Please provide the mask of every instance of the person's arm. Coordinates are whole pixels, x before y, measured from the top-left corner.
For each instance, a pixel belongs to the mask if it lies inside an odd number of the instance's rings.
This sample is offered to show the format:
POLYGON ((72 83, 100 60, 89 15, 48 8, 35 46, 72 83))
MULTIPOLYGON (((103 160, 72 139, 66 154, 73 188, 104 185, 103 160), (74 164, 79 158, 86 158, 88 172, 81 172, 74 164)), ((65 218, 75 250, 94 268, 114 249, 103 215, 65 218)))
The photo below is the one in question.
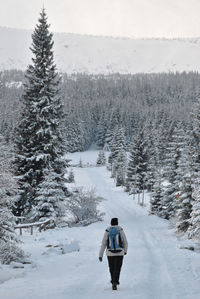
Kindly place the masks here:
POLYGON ((104 235, 101 246, 99 253, 99 258, 101 258, 102 260, 104 252, 107 245, 107 237, 108 231, 106 230, 104 234, 104 235))
POLYGON ((125 234, 123 230, 124 229, 122 229, 121 233, 123 241, 124 251, 125 254, 127 254, 128 246, 128 242, 125 234))

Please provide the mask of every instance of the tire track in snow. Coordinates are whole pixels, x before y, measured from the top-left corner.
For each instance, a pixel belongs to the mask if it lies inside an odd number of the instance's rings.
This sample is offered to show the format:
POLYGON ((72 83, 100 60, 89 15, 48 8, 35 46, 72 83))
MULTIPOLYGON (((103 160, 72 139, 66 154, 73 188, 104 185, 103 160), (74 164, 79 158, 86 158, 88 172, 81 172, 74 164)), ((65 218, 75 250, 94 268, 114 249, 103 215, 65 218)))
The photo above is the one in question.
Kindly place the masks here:
POLYGON ((154 291, 154 296, 151 297, 154 298, 160 298, 158 299, 166 298, 166 291, 168 295, 168 298, 173 299, 179 299, 176 295, 176 288, 175 283, 172 278, 169 270, 170 264, 167 264, 167 262, 164 255, 160 249, 158 244, 156 243, 155 242, 156 238, 153 234, 149 232, 143 231, 142 236, 145 246, 147 249, 150 262, 150 268, 149 275, 150 285, 155 287, 151 287, 154 291))

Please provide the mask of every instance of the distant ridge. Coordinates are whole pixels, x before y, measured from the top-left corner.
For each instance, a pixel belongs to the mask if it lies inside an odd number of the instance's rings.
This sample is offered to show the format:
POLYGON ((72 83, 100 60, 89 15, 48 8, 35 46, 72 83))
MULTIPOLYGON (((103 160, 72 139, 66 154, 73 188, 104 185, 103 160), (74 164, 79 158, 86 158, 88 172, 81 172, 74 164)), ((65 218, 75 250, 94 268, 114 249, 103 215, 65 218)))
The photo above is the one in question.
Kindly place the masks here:
MULTIPOLYGON (((200 38, 176 38, 172 39, 162 38, 157 38, 147 39, 143 38, 111 37, 83 35, 68 33, 54 33, 54 46, 55 60, 59 71, 70 73, 84 72, 85 73, 99 74, 120 73, 124 74, 131 73, 146 73, 194 71, 200 71, 200 38)), ((30 51, 32 31, 28 30, 0 27, 0 70, 11 69, 15 68, 24 70, 31 61, 31 51, 30 51)))

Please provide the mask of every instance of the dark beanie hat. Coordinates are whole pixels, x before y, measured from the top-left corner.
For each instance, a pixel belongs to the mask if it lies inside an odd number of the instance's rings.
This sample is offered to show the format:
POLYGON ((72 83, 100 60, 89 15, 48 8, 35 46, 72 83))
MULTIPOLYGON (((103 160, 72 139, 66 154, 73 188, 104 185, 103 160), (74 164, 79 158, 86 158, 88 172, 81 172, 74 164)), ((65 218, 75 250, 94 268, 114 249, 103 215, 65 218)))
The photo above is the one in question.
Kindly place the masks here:
POLYGON ((118 225, 118 218, 112 218, 111 221, 111 225, 118 225))

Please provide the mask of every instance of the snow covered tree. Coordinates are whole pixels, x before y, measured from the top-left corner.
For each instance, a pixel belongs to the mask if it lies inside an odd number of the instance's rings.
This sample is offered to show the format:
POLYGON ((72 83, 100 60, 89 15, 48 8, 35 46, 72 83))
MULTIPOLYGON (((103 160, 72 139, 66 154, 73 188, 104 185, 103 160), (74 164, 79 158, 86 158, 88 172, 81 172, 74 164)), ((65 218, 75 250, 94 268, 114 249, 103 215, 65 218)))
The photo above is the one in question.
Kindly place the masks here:
POLYGON ((63 216, 65 208, 64 203, 66 196, 64 192, 60 187, 59 176, 55 171, 50 168, 47 168, 44 174, 44 180, 39 184, 35 194, 34 203, 34 207, 30 213, 29 217, 31 221, 38 221, 51 220, 49 227, 55 226, 57 220, 63 216))
POLYGON ((183 143, 184 135, 181 124, 180 124, 175 128, 168 146, 168 153, 166 156, 165 164, 164 173, 165 178, 168 180, 168 183, 163 194, 162 206, 163 208, 159 216, 166 219, 170 219, 171 217, 175 216, 177 208, 176 196, 180 190, 179 183, 180 185, 180 180, 179 165, 183 148, 183 143))
POLYGON ((162 209, 162 200, 163 196, 162 195, 163 191, 163 187, 162 174, 160 169, 159 168, 155 170, 154 178, 155 176, 154 183, 152 189, 152 191, 150 203, 150 213, 159 216, 159 214, 162 209))
POLYGON ((103 150, 100 150, 98 156, 96 164, 99 165, 105 165, 106 163, 106 159, 105 154, 103 150))
POLYGON ((17 261, 18 262, 23 261, 24 257, 24 252, 20 249, 19 244, 19 240, 14 230, 16 219, 13 214, 12 210, 14 203, 14 197, 16 193, 17 186, 15 181, 11 172, 11 156, 12 156, 9 152, 9 148, 5 141, 4 137, 0 135, 0 262, 5 263, 3 264, 8 264, 13 261, 17 261))
POLYGON ((130 151, 130 155, 127 170, 127 183, 128 187, 133 193, 137 193, 142 190, 146 187, 146 183, 147 163, 147 153, 146 142, 144 136, 144 128, 141 128, 138 133, 134 138, 131 145, 130 151))
POLYGON ((71 183, 75 181, 74 176, 74 174, 73 169, 70 169, 69 174, 67 180, 68 183, 71 183))
MULTIPOLYGON (((158 141, 156 137, 157 137, 155 128, 152 123, 152 120, 148 120, 145 126, 146 129, 144 133, 145 133, 146 146, 147 150, 147 163, 146 182, 146 187, 148 191, 152 191, 152 188, 154 181, 155 165, 156 164, 155 159, 157 145, 158 141)), ((157 161, 158 163, 158 158, 157 161)))
POLYGON ((160 164, 160 153, 159 149, 157 146, 158 139, 157 141, 155 138, 154 142, 155 150, 154 148, 154 153, 152 153, 151 161, 150 167, 152 176, 151 181, 151 190, 150 209, 150 213, 159 216, 159 214, 162 209, 162 204, 164 185, 163 172, 162 168, 160 164))
POLYGON ((200 177, 200 97, 197 102, 195 104, 191 115, 192 117, 193 122, 190 128, 190 130, 188 130, 190 155, 191 165, 190 169, 191 169, 192 190, 192 199, 191 203, 192 205, 189 223, 190 224, 188 230, 188 236, 191 238, 199 238, 200 234, 200 191, 199 187, 200 177))
POLYGON ((171 142, 171 137, 175 126, 174 121, 171 120, 166 112, 167 111, 162 110, 157 112, 157 116, 155 121, 156 127, 156 132, 158 140, 157 144, 159 151, 159 156, 160 156, 159 160, 164 162, 165 160, 167 151, 166 150, 168 147, 170 140, 171 142))
POLYGON ((132 188, 135 184, 135 176, 136 172, 135 163, 135 151, 133 150, 134 142, 135 142, 134 139, 131 143, 130 148, 130 152, 128 160, 126 176, 127 176, 126 181, 126 191, 129 192, 130 192, 132 188))
POLYGON ((102 148, 104 147, 105 143, 106 134, 107 130, 107 125, 105 120, 105 116, 104 113, 101 117, 97 127, 97 136, 96 141, 97 145, 101 147, 102 148))
POLYGON ((200 190, 199 185, 200 184, 196 185, 195 191, 193 193, 193 197, 194 199, 192 203, 192 211, 190 215, 191 217, 189 225, 190 223, 190 225, 188 229, 188 234, 189 238, 194 238, 199 239, 200 235, 200 190))
POLYGON ((107 129, 105 138, 105 142, 108 146, 112 146, 114 131, 116 131, 116 128, 121 126, 121 117, 119 109, 117 109, 113 111, 110 119, 110 122, 107 129))
POLYGON ((116 186, 124 186, 126 181, 126 176, 127 158, 126 153, 123 147, 122 146, 118 154, 114 163, 115 170, 116 186))
POLYGON ((126 150, 126 146, 125 135, 124 128, 120 127, 117 126, 114 131, 112 139, 112 142, 110 148, 111 152, 108 159, 108 162, 112 165, 115 161, 119 153, 122 149, 126 150))
POLYGON ((84 150, 84 142, 85 144, 84 135, 83 129, 80 122, 79 119, 72 119, 70 116, 65 123, 65 129, 64 134, 65 136, 66 150, 71 153, 84 150))
POLYGON ((191 116, 192 122, 188 131, 189 144, 190 150, 191 161, 192 175, 193 182, 195 185, 198 181, 199 183, 200 163, 200 97, 197 102, 194 105, 192 113, 190 114, 191 116))
POLYGON ((64 190, 64 173, 66 165, 66 161, 62 158, 64 153, 64 145, 61 126, 63 117, 62 104, 58 89, 59 81, 54 62, 52 34, 49 31, 49 26, 47 23, 47 17, 44 9, 43 9, 33 34, 32 35, 33 44, 31 49, 33 54, 32 65, 29 65, 26 74, 26 83, 24 86, 23 105, 23 109, 20 122, 16 133, 15 166, 15 173, 18 178, 19 188, 19 197, 15 204, 16 208, 14 211, 16 215, 26 215, 32 208, 36 191, 39 185, 44 179, 44 171, 50 165, 58 175, 57 179, 60 183, 60 188, 64 190))
POLYGON ((14 229, 16 221, 16 219, 11 211, 13 203, 11 198, 6 197, 5 193, 0 190, 0 261, 4 264, 8 264, 13 261, 19 262, 23 261, 25 256, 24 252, 20 249, 19 244, 19 240, 16 234, 14 229))
POLYGON ((183 232, 185 233, 188 229, 190 225, 190 221, 192 209, 192 204, 194 200, 193 198, 192 167, 192 159, 190 151, 191 151, 190 144, 189 145, 190 140, 188 136, 188 135, 183 136, 183 134, 180 134, 181 139, 182 137, 182 142, 184 145, 181 152, 181 156, 179 161, 178 176, 177 175, 179 182, 179 188, 180 192, 176 195, 176 207, 177 205, 176 214, 176 228, 177 232, 183 232))
POLYGON ((176 228, 177 232, 186 232, 188 229, 190 225, 190 220, 191 216, 193 199, 192 192, 191 179, 190 174, 185 174, 182 180, 182 182, 180 186, 180 193, 176 195, 177 206, 177 210, 176 215, 177 219, 176 224, 176 228))
POLYGON ((83 167, 83 163, 81 157, 78 164, 78 167, 82 168, 83 167))

